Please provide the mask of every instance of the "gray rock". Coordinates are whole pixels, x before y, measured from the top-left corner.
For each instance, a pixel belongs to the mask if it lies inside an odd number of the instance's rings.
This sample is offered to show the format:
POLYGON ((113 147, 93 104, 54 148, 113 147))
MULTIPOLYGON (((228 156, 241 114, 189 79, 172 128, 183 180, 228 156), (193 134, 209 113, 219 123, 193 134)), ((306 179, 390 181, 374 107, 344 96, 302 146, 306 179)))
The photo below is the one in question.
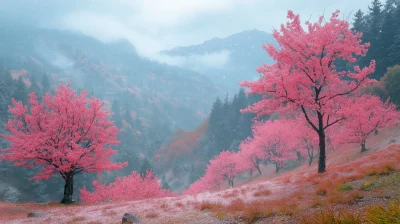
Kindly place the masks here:
POLYGON ((396 139, 391 139, 390 142, 396 142, 396 139))
POLYGON ((29 212, 27 215, 27 217, 42 217, 46 215, 46 213, 42 212, 29 212))
POLYGON ((140 220, 136 217, 128 213, 125 213, 122 219, 122 223, 124 224, 133 223, 140 223, 140 220))

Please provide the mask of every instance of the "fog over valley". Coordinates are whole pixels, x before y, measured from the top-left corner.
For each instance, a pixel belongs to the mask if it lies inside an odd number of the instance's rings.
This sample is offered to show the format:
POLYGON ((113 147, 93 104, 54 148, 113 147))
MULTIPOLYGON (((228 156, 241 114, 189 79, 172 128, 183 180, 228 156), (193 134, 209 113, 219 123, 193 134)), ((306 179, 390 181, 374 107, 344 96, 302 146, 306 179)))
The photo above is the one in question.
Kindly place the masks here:
POLYGON ((337 0, 333 1, 309 0, 68 0, 0 0, 0 223, 122 223, 176 223, 326 223, 330 219, 334 223, 399 223, 400 145, 399 110, 400 104, 400 0, 337 0))

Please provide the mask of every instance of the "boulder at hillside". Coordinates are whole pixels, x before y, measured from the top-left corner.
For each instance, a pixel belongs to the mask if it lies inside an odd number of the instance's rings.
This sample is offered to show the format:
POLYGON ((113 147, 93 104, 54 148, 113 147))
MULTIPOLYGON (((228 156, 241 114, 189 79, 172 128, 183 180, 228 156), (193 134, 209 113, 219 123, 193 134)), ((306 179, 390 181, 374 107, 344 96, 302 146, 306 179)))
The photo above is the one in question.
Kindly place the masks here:
POLYGON ((135 223, 140 223, 140 220, 136 217, 128 213, 125 213, 122 219, 122 224, 135 223))
POLYGON ((42 217, 46 215, 46 213, 42 212, 29 212, 27 215, 27 217, 42 217))

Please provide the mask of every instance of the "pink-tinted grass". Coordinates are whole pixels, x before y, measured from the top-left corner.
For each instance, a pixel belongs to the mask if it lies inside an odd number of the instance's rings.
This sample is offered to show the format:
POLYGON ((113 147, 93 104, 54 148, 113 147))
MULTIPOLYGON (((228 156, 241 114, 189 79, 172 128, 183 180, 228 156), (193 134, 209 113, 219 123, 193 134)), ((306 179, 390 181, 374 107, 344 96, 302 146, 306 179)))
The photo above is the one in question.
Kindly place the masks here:
POLYGON ((43 205, 35 203, 17 204, 0 203, 0 223, 63 223, 72 222, 74 218, 76 223, 119 223, 124 213, 129 213, 138 217, 145 223, 187 223, 200 217, 209 220, 211 224, 222 221, 217 217, 240 216, 250 220, 277 214, 288 214, 299 213, 305 208, 332 204, 351 203, 361 197, 363 192, 355 190, 345 194, 336 190, 339 185, 346 182, 363 178, 369 175, 384 175, 393 169, 400 170, 400 145, 391 145, 384 150, 372 151, 362 155, 355 149, 354 155, 358 154, 359 159, 354 156, 343 156, 342 149, 335 151, 330 151, 328 155, 328 172, 322 175, 316 173, 316 164, 310 166, 304 165, 294 170, 263 181, 260 177, 252 182, 235 188, 213 192, 205 192, 195 195, 187 195, 176 197, 172 197, 123 202, 110 202, 91 205, 75 205, 67 206, 54 203, 43 205), (28 218, 27 213, 32 211, 44 212, 48 215, 42 217, 28 218), (254 198, 253 194, 270 189, 271 194, 254 198), (316 191, 325 191, 324 197, 316 191), (78 222, 78 218, 83 220, 78 222), (157 214, 156 218, 153 214, 157 214))

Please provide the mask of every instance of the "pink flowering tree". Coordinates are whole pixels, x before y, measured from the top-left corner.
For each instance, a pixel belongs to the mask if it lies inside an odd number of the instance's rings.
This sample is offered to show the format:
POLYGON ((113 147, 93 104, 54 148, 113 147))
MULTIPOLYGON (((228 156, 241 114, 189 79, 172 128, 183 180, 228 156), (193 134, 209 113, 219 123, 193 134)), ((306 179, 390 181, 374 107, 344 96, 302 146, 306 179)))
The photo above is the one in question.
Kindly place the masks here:
POLYGON ((289 124, 293 123, 283 119, 281 120, 259 122, 254 124, 253 131, 253 139, 251 142, 253 149, 258 148, 258 150, 262 150, 263 155, 262 159, 270 161, 275 164, 276 168, 276 172, 279 172, 280 168, 282 168, 285 162, 291 159, 296 159, 296 152, 298 145, 297 136, 295 133, 293 136, 293 127, 289 124))
POLYGON ((370 135, 377 130, 395 125, 400 117, 398 112, 396 110, 396 105, 389 103, 389 101, 384 102, 383 103, 379 97, 366 94, 359 97, 350 98, 347 106, 342 109, 343 112, 346 118, 343 122, 343 131, 335 138, 342 143, 355 143, 360 145, 362 152, 366 151, 366 141, 370 135))
POLYGON ((300 136, 301 140, 301 146, 306 150, 308 157, 308 161, 309 165, 311 165, 313 161, 316 150, 317 152, 318 144, 318 140, 317 136, 313 133, 308 132, 304 132, 304 134, 300 136))
POLYGON ((55 174, 60 174, 65 182, 64 189, 64 196, 61 203, 68 204, 72 202, 74 179, 75 175, 84 172, 100 172, 104 170, 115 170, 121 168, 127 164, 113 163, 109 160, 115 151, 109 146, 119 144, 116 138, 119 131, 109 119, 108 113, 102 109, 103 102, 95 98, 88 99, 87 92, 82 92, 79 96, 68 86, 60 85, 55 95, 46 94, 40 103, 33 92, 29 96, 30 107, 14 100, 9 108, 13 118, 9 120, 5 127, 10 133, 1 137, 10 142, 11 146, 2 150, 1 159, 13 162, 15 166, 25 166, 31 168, 38 166, 43 168, 31 179, 48 179, 55 174))
POLYGON ((222 151, 220 154, 210 161, 205 173, 204 176, 190 186, 183 194, 194 194, 199 193, 203 191, 210 190, 218 190, 223 183, 227 180, 230 187, 233 187, 234 182, 234 178, 241 172, 240 159, 239 154, 228 150, 226 151, 222 151))
POLYGON ((158 198, 163 197, 174 196, 174 194, 168 190, 162 188, 159 180, 158 180, 156 175, 150 170, 146 174, 143 179, 139 173, 133 172, 127 177, 118 177, 115 182, 108 185, 106 184, 102 184, 97 180, 93 182, 93 192, 88 192, 85 185, 81 190, 80 188, 81 199, 83 203, 90 204, 108 201, 125 201, 138 200, 150 198, 158 198))
POLYGON ((323 16, 315 23, 306 22, 307 29, 303 29, 299 16, 289 11, 287 16, 290 21, 281 25, 280 31, 274 30, 273 35, 279 45, 279 49, 272 45, 262 46, 277 63, 270 65, 265 64, 257 70, 263 76, 257 81, 244 81, 240 85, 249 88, 248 94, 260 94, 265 96, 262 100, 242 111, 256 113, 258 117, 275 112, 302 112, 303 118, 307 121, 318 136, 319 146, 319 152, 318 173, 326 173, 326 130, 344 119, 338 112, 342 104, 349 95, 372 81, 366 77, 375 71, 375 61, 371 62, 370 66, 362 69, 356 66, 353 71, 337 71, 335 63, 339 60, 352 63, 356 62, 358 56, 365 56, 369 43, 361 44, 361 34, 351 30, 348 22, 339 19, 339 11, 334 12, 329 21, 325 22, 323 16))
POLYGON ((189 186, 189 188, 182 193, 185 194, 191 194, 189 195, 196 194, 201 193, 201 192, 209 190, 210 191, 215 190, 219 190, 220 188, 221 183, 220 179, 216 178, 209 173, 207 173, 198 180, 189 186))
POLYGON ((295 138, 298 144, 297 148, 297 152, 303 156, 304 155, 308 156, 308 161, 309 165, 311 165, 313 161, 316 150, 317 152, 318 144, 318 135, 316 134, 308 123, 302 119, 296 119, 291 121, 291 124, 289 124, 292 128, 293 132, 292 130, 293 138, 291 139, 295 138))
POLYGON ((206 175, 209 175, 213 177, 218 181, 222 183, 223 181, 227 180, 229 185, 229 186, 233 187, 233 181, 240 171, 237 162, 237 154, 234 152, 230 151, 226 150, 228 151, 223 151, 217 156, 214 159, 210 160, 210 163, 206 171, 206 175))
POLYGON ((264 158, 264 153, 261 148, 251 142, 254 140, 251 138, 249 138, 245 140, 240 144, 240 150, 238 153, 238 165, 240 170, 251 170, 249 171, 257 170, 259 174, 262 174, 260 166, 264 158))

